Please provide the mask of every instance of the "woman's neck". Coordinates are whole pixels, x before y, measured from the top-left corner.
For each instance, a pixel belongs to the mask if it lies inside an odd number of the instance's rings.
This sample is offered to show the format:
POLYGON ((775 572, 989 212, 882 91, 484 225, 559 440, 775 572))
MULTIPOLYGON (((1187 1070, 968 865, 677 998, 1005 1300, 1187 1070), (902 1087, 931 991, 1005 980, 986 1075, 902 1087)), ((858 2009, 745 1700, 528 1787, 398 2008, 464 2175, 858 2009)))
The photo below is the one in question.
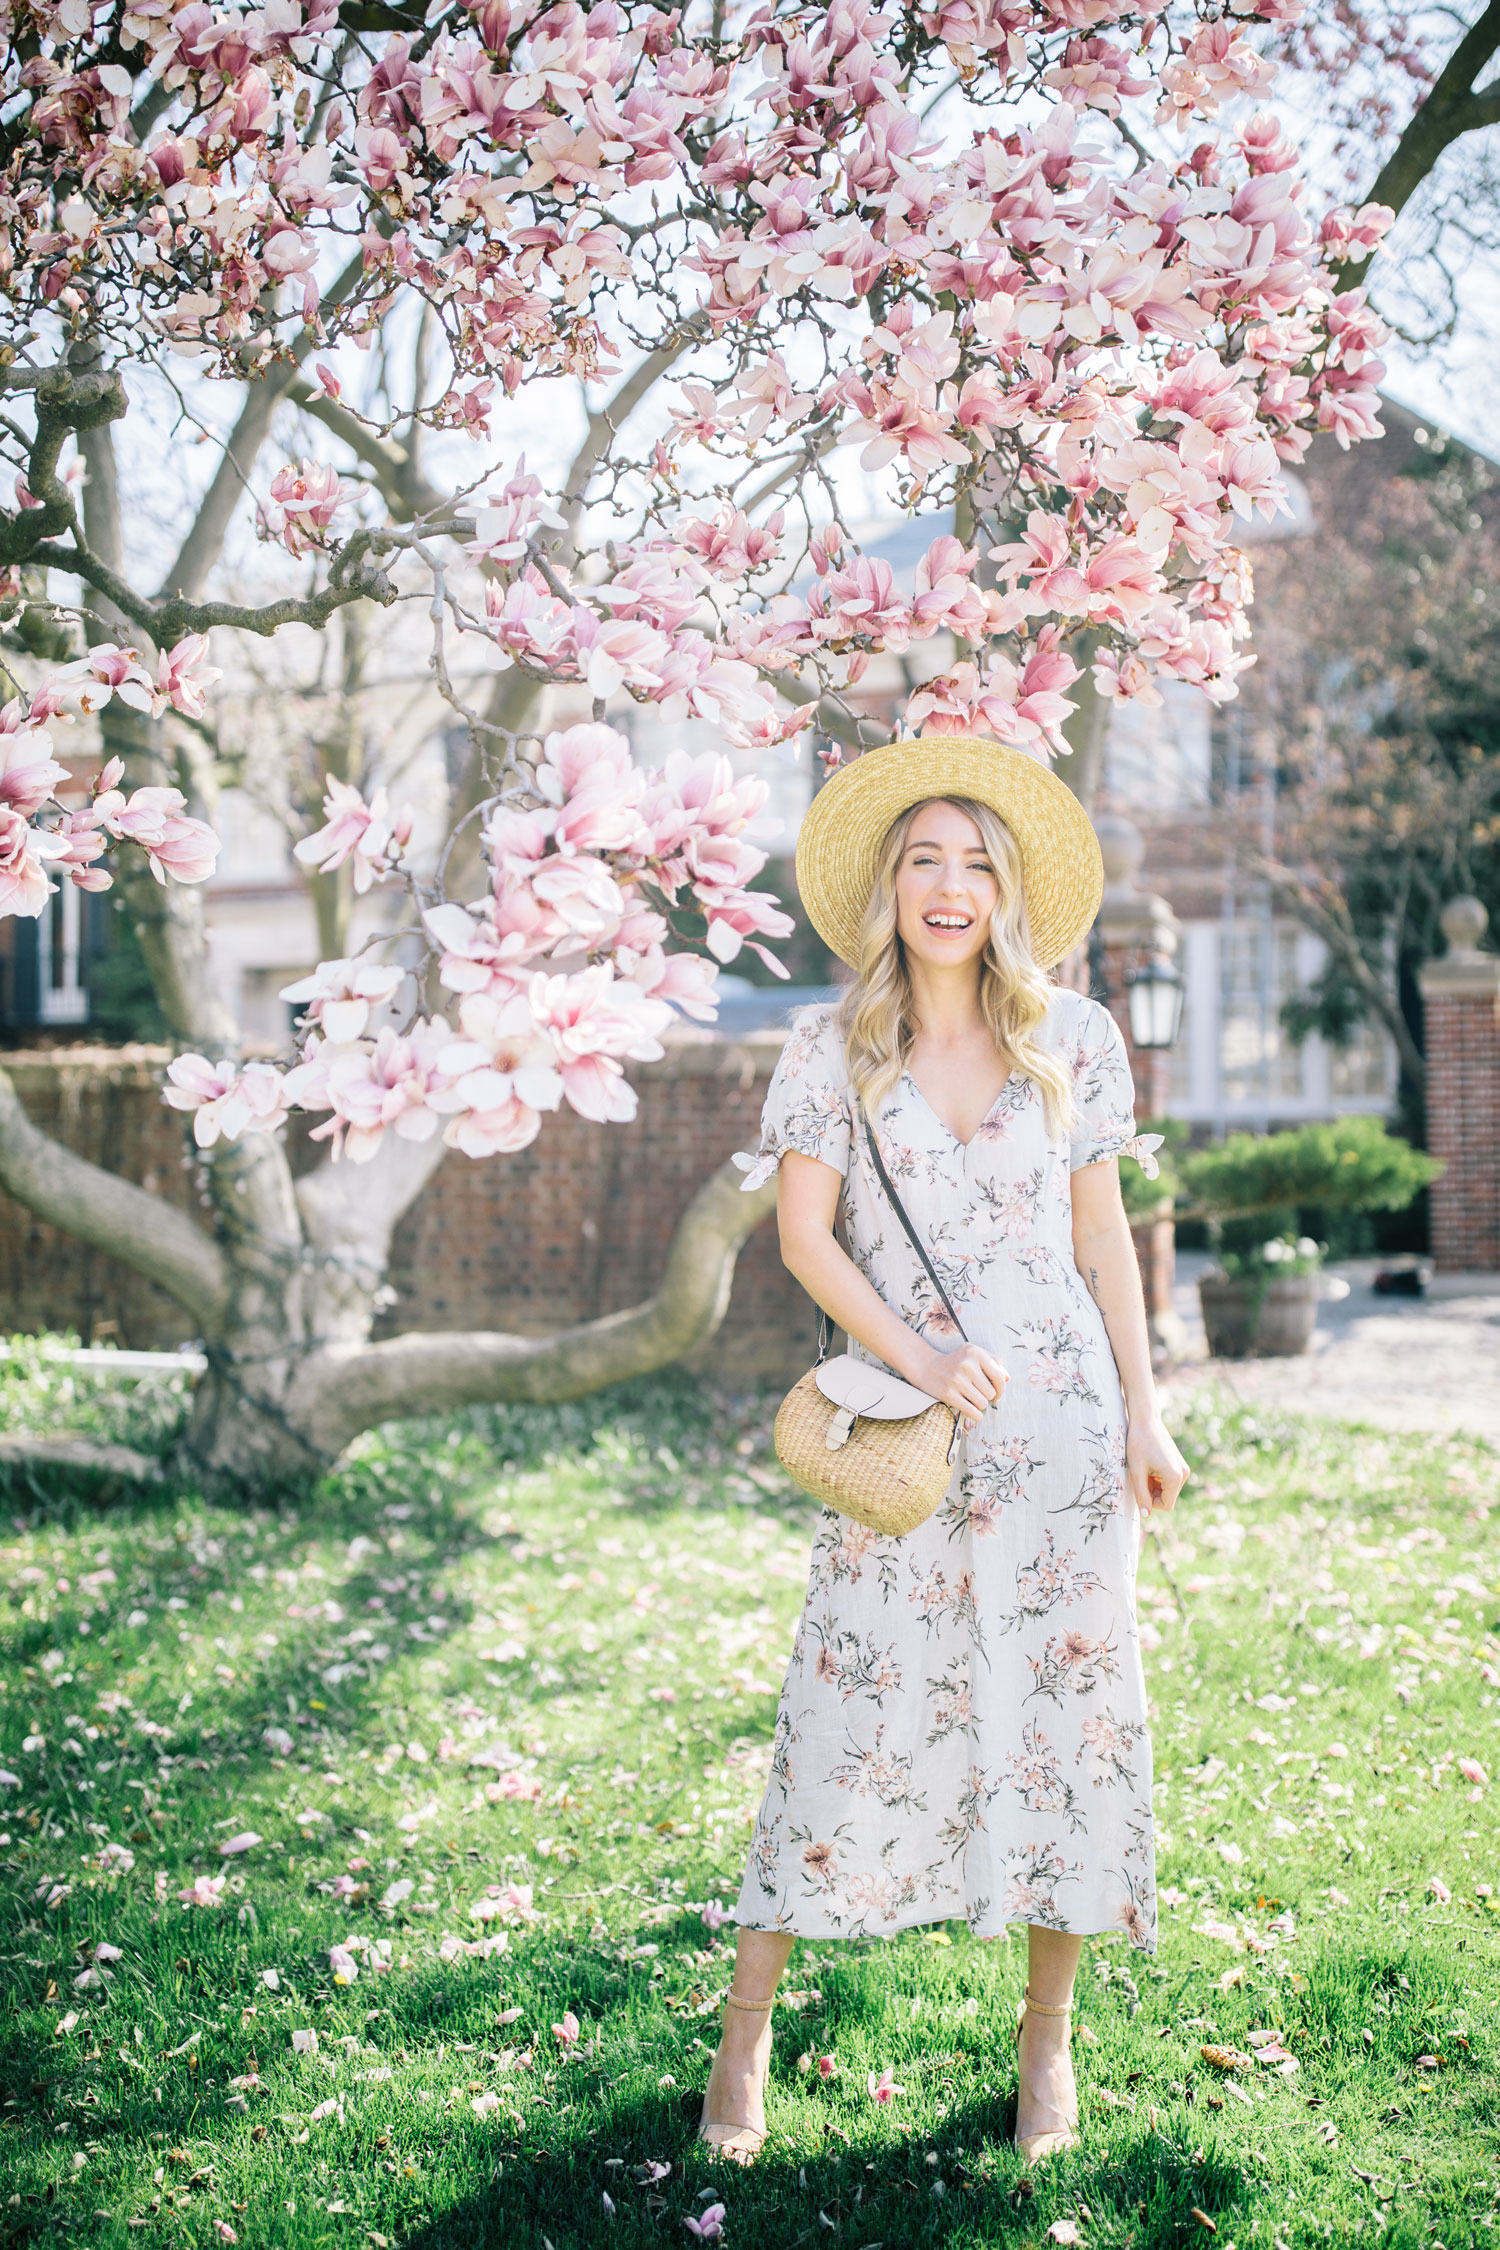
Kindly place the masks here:
POLYGON ((948 968, 936 968, 917 960, 908 960, 915 1016, 922 1041, 937 1047, 965 1044, 985 1025, 980 1002, 980 963, 977 959, 948 968))

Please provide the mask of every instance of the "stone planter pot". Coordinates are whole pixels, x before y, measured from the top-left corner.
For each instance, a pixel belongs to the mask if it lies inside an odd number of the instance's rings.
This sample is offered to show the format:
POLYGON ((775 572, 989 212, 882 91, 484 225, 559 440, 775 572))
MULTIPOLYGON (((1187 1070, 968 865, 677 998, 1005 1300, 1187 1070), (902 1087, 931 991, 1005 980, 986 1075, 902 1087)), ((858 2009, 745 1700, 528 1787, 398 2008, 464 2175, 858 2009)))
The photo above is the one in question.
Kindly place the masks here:
POLYGON ((1317 1306, 1322 1291, 1322 1276, 1316 1272, 1269 1282, 1257 1307, 1250 1286, 1244 1282, 1206 1275, 1199 1280, 1199 1294, 1209 1351, 1213 1357, 1236 1358, 1298 1355, 1308 1350, 1315 1327, 1317 1306))

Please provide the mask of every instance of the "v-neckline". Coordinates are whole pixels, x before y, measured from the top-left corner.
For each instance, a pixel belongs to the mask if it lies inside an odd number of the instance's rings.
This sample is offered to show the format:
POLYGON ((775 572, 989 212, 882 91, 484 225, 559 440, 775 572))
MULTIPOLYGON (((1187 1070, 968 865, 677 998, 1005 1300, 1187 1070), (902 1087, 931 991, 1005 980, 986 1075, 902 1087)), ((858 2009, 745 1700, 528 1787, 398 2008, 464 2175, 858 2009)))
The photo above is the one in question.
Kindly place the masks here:
POLYGON ((1015 1080, 1027 1074, 1018 1069, 1012 1070, 990 1107, 985 1113, 969 1140, 962 1140, 930 1102, 908 1068, 903 1070, 903 1076, 924 1108, 960 1150, 966 1152, 980 1136, 1000 1105, 1015 1080))

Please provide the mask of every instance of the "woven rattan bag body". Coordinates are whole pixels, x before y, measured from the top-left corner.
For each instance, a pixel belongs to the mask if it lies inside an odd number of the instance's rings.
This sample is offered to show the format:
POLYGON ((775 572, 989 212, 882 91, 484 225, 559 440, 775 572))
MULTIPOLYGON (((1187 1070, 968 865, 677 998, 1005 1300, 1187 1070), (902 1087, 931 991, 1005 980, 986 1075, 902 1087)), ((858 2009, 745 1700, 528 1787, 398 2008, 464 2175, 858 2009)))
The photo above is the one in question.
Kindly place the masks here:
POLYGON ((952 1409, 874 1366, 846 1356, 822 1361, 797 1383, 781 1404, 774 1427, 774 1449, 789 1475, 814 1498, 882 1534, 898 1537, 915 1529, 932 1515, 948 1487, 959 1442, 958 1418, 952 1409))
MULTIPOLYGON (((912 1531, 931 1516, 946 1492, 960 1447, 960 1419, 953 1409, 877 1366, 845 1356, 828 1359, 828 1318, 820 1313, 818 1362, 784 1399, 772 1431, 775 1450, 786 1471, 810 1496, 880 1533, 896 1537, 912 1531)), ((889 1176, 873 1134, 851 1093, 878 1180, 960 1336, 964 1334, 947 1294, 889 1176)))

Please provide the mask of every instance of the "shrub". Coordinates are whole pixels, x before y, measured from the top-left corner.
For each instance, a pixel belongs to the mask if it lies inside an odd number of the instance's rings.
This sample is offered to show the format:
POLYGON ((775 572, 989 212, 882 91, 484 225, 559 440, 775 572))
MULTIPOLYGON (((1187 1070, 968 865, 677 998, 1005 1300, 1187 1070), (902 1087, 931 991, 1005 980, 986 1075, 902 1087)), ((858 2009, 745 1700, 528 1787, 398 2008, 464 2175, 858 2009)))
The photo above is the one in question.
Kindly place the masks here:
POLYGON ((1297 1206, 1316 1206, 1327 1213, 1403 1209, 1441 1172, 1441 1163, 1389 1133, 1380 1119, 1354 1116, 1263 1137, 1240 1131, 1183 1159, 1181 1170, 1198 1215, 1221 1221, 1290 1213, 1293 1227, 1297 1206))

